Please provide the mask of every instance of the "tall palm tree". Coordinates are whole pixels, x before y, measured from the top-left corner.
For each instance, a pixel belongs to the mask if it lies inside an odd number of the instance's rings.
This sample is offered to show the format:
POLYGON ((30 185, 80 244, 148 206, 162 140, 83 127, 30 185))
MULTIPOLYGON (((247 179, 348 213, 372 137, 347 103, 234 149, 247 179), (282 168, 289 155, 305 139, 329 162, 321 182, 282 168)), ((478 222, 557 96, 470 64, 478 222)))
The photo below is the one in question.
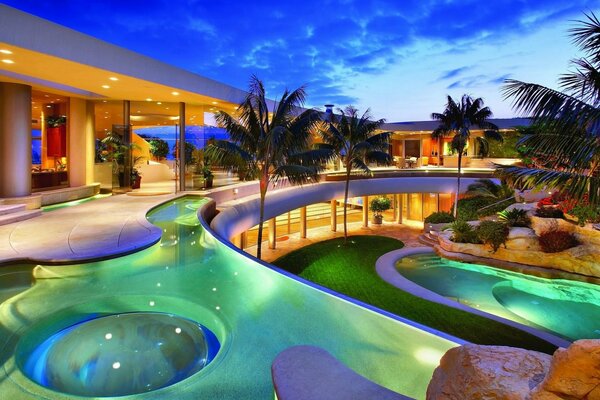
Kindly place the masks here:
POLYGON ((492 114, 491 110, 487 107, 483 107, 484 103, 481 98, 473 99, 471 96, 464 94, 458 104, 451 96, 447 96, 447 104, 443 113, 432 113, 431 118, 435 120, 440 121, 440 125, 432 133, 432 138, 436 139, 441 142, 442 138, 446 136, 453 135, 451 146, 452 149, 458 152, 457 188, 453 214, 457 216, 458 197, 460 192, 461 166, 463 153, 470 137, 470 128, 477 127, 484 130, 484 134, 487 139, 503 140, 496 125, 488 121, 492 114))
POLYGON ((347 207, 350 177, 353 172, 367 175, 372 173, 367 164, 369 162, 389 163, 390 157, 387 152, 389 144, 390 132, 375 133, 386 120, 373 120, 369 109, 360 116, 357 109, 349 105, 345 110, 338 109, 339 117, 332 115, 327 128, 320 131, 324 144, 322 148, 332 150, 336 156, 340 159, 346 170, 343 223, 344 223, 344 244, 347 244, 347 207))
POLYGON ((573 69, 560 77, 559 84, 562 92, 547 88, 541 85, 513 80, 507 80, 503 88, 504 98, 513 100, 513 108, 525 116, 532 118, 537 128, 535 133, 524 135, 519 144, 527 146, 530 156, 540 161, 532 167, 511 166, 499 168, 499 174, 505 177, 513 184, 523 188, 557 188, 568 193, 575 200, 586 200, 593 205, 600 205, 600 22, 594 13, 585 14, 587 19, 578 21, 578 25, 569 31, 573 41, 587 56, 571 61, 573 69))
POLYGON ((256 76, 252 76, 248 93, 243 102, 239 105, 237 118, 223 111, 218 112, 215 117, 218 124, 228 130, 230 141, 218 140, 207 147, 207 154, 215 163, 237 171, 242 170, 247 174, 258 178, 260 189, 260 208, 257 249, 257 258, 261 258, 265 197, 270 184, 285 176, 293 185, 317 181, 322 162, 328 160, 332 154, 326 150, 309 150, 312 137, 311 133, 320 119, 319 113, 312 109, 301 111, 300 107, 305 103, 305 89, 301 87, 291 92, 286 90, 279 101, 274 104, 272 113, 270 113, 263 83, 256 76))

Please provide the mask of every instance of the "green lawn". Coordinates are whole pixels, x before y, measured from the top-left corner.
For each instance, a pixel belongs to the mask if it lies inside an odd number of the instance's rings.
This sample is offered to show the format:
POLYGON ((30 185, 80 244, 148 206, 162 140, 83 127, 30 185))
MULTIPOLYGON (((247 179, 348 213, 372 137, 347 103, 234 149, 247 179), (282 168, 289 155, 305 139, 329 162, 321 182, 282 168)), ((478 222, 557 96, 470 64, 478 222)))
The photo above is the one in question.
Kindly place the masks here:
POLYGON ((538 338, 519 330, 491 320, 462 311, 427 301, 403 291, 383 281, 375 272, 375 262, 382 254, 403 247, 403 243, 395 239, 381 236, 351 236, 347 245, 343 246, 343 237, 321 242, 302 248, 275 260, 272 264, 298 275, 306 279, 377 307, 428 326, 474 343, 483 344, 503 345, 526 348, 552 354, 557 347, 538 338))

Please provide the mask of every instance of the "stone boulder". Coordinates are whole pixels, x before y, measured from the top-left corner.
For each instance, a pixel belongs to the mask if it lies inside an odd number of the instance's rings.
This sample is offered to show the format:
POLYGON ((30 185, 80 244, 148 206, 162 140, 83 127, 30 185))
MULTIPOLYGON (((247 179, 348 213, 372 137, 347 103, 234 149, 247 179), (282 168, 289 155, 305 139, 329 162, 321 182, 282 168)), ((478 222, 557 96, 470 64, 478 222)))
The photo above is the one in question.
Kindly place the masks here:
POLYGON ((549 372, 541 384, 533 390, 529 399, 534 400, 600 400, 600 340, 587 339, 574 342, 568 349, 558 349, 554 354, 549 372))
POLYGON ((426 399, 431 400, 462 400, 466 399, 523 400, 527 399, 529 392, 543 380, 550 368, 551 356, 538 352, 502 346, 485 346, 469 344, 448 350, 442 358, 427 389, 426 399))

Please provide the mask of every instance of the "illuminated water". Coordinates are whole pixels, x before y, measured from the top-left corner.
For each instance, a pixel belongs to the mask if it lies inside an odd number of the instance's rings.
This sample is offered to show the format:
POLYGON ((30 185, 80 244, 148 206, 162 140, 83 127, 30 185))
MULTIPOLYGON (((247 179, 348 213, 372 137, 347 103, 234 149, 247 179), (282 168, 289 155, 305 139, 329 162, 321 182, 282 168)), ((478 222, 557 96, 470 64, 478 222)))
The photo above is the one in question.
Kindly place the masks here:
POLYGON ((441 295, 487 312, 550 332, 571 340, 586 338, 600 338, 600 286, 592 284, 560 279, 546 279, 475 264, 462 263, 444 259, 432 254, 419 254, 406 257, 398 262, 397 269, 403 276, 420 285, 441 295))
MULTIPOLYGON (((80 397, 66 394, 85 381, 85 368, 81 368, 80 360, 104 359, 106 371, 124 374, 115 380, 119 388, 135 374, 140 384, 127 388, 129 394, 136 392, 149 383, 157 390, 133 395, 135 399, 273 399, 273 391, 270 372, 271 362, 279 352, 290 346, 304 344, 323 347, 357 372, 391 389, 419 399, 424 398, 427 384, 442 354, 457 344, 318 290, 249 259, 218 241, 199 225, 195 212, 205 201, 190 196, 155 209, 147 219, 164 230, 161 242, 141 252, 111 260, 64 266, 11 265, 0 268, 0 399, 67 399, 80 397), (183 349, 198 349, 193 357, 177 355, 177 345, 168 352, 154 352, 151 359, 136 359, 135 355, 116 358, 118 354, 130 351, 132 338, 122 339, 122 350, 115 346, 106 358, 91 353, 93 346, 99 346, 109 333, 116 339, 114 315, 126 313, 156 313, 174 316, 188 322, 192 333, 201 324, 205 339, 209 330, 221 347, 210 362, 197 371, 195 360, 203 360, 201 340, 183 349), (75 362, 68 386, 61 386, 65 378, 56 378, 40 367, 38 377, 27 370, 27 364, 47 366, 43 356, 49 340, 68 340, 66 348, 76 349, 83 344, 74 332, 89 324, 102 324, 84 329, 92 338, 86 351, 72 351, 75 362), (158 381, 151 376, 154 366, 182 379, 158 381), (124 368, 130 359, 135 359, 132 369, 124 368), (175 369, 191 373, 179 376, 175 369)), ((144 345, 152 344, 161 329, 174 330, 170 321, 155 321, 141 338, 144 345)), ((46 355, 54 363, 52 369, 62 373, 69 360, 60 356, 46 355)), ((130 332, 134 324, 118 328, 130 332)), ((92 387, 84 383, 85 391, 92 387)))

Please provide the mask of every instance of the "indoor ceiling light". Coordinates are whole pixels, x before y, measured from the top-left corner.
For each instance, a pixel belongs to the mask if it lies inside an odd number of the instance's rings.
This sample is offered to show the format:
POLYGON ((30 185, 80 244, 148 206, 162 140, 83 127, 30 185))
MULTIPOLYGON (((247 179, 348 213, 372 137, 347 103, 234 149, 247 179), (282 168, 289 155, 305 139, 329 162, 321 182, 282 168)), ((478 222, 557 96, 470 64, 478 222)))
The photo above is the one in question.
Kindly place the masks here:
POLYGON ((1 60, 3 63, 10 64, 14 64, 14 61, 9 59, 3 59, 1 60))
POLYGON ((13 54, 13 52, 7 49, 0 49, 0 53, 5 54, 13 54))
POLYGON ((179 94, 179 92, 175 91, 174 91, 170 93, 173 95, 176 96, 180 95, 179 94))
POLYGON ((112 81, 116 81, 120 80, 116 77, 113 76, 108 78, 112 81))
POLYGON ((105 89, 109 89, 111 87, 108 85, 102 85, 101 87, 105 89))
POLYGON ((212 102, 213 105, 217 105, 219 103, 215 101, 212 102))
POLYGON ((146 101, 150 102, 151 100, 152 102, 152 98, 146 98, 146 101))

